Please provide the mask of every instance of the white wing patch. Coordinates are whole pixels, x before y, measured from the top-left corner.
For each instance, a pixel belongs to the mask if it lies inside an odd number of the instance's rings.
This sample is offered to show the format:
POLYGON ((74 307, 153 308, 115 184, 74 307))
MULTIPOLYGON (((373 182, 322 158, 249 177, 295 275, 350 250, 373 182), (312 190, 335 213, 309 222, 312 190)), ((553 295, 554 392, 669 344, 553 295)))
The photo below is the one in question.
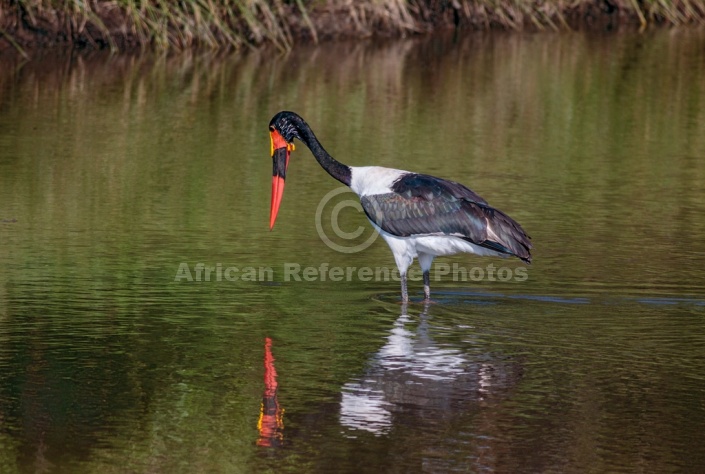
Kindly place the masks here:
POLYGON ((410 172, 401 170, 382 167, 370 166, 368 167, 351 167, 351 182, 350 187, 354 192, 360 196, 369 196, 379 194, 384 194, 392 192, 391 187, 396 180, 401 176, 410 172))
POLYGON ((493 241, 494 242, 501 243, 502 241, 496 234, 492 228, 488 219, 486 219, 486 226, 488 238, 487 240, 493 241))

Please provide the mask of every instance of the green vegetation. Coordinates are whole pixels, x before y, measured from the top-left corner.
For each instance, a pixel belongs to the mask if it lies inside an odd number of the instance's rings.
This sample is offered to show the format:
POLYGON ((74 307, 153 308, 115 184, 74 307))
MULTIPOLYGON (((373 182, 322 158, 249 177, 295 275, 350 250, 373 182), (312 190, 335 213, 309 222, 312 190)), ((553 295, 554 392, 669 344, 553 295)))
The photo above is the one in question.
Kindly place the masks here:
POLYGON ((0 49, 63 44, 109 48, 113 50, 147 46, 163 49, 183 49, 195 46, 210 48, 237 48, 269 42, 281 49, 289 49, 296 38, 305 38, 316 42, 323 38, 415 34, 456 27, 483 29, 496 27, 514 29, 559 29, 586 25, 611 27, 625 23, 641 25, 664 23, 676 25, 705 22, 705 0, 483 0, 369 0, 353 2, 342 0, 148 0, 0 0, 0 49))

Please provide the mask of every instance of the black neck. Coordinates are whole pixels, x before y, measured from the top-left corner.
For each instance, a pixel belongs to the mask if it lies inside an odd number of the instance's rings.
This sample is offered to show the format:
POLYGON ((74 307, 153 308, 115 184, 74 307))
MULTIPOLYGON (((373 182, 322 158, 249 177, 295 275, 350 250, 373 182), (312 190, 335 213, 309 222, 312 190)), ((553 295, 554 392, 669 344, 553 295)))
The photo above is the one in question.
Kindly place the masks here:
POLYGON ((350 167, 339 162, 332 157, 322 146, 308 125, 302 121, 297 127, 298 136, 303 143, 308 147, 322 168, 326 170, 331 176, 345 185, 350 186, 351 180, 351 171, 350 167))

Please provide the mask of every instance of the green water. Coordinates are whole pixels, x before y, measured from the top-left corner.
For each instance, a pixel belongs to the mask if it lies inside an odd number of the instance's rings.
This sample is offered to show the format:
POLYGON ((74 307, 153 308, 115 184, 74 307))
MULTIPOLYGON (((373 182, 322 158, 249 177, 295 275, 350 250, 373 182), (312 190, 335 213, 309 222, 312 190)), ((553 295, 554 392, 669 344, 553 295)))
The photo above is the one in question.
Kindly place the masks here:
MULTIPOLYGON (((49 55, 30 62, 0 58, 0 472, 702 472, 705 467, 705 84, 705 31, 696 29, 596 36, 574 33, 421 38, 380 44, 338 44, 291 52, 260 51, 230 56, 189 55, 165 56, 49 55), (271 169, 267 123, 282 108, 300 112, 333 156, 350 165, 379 165, 425 172, 462 182, 522 223, 534 240, 534 263, 464 256, 437 259, 431 281, 435 304, 401 306, 392 256, 382 238, 357 253, 348 251, 374 237, 364 216, 351 207, 352 193, 321 200, 339 187, 300 144, 292 155, 283 204, 274 232, 268 231, 271 169)), ((411 300, 421 299, 421 281, 411 281, 411 300)))

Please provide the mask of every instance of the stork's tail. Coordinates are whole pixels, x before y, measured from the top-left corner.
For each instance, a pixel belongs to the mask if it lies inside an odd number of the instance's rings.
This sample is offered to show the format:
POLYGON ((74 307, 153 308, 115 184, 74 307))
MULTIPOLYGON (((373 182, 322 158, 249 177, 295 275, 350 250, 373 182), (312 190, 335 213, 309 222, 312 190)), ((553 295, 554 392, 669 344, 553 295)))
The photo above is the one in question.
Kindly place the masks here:
POLYGON ((478 245, 497 251, 501 253, 517 257, 526 263, 531 265, 531 253, 532 245, 530 237, 517 222, 501 211, 488 206, 483 209, 487 220, 487 239, 478 245))

